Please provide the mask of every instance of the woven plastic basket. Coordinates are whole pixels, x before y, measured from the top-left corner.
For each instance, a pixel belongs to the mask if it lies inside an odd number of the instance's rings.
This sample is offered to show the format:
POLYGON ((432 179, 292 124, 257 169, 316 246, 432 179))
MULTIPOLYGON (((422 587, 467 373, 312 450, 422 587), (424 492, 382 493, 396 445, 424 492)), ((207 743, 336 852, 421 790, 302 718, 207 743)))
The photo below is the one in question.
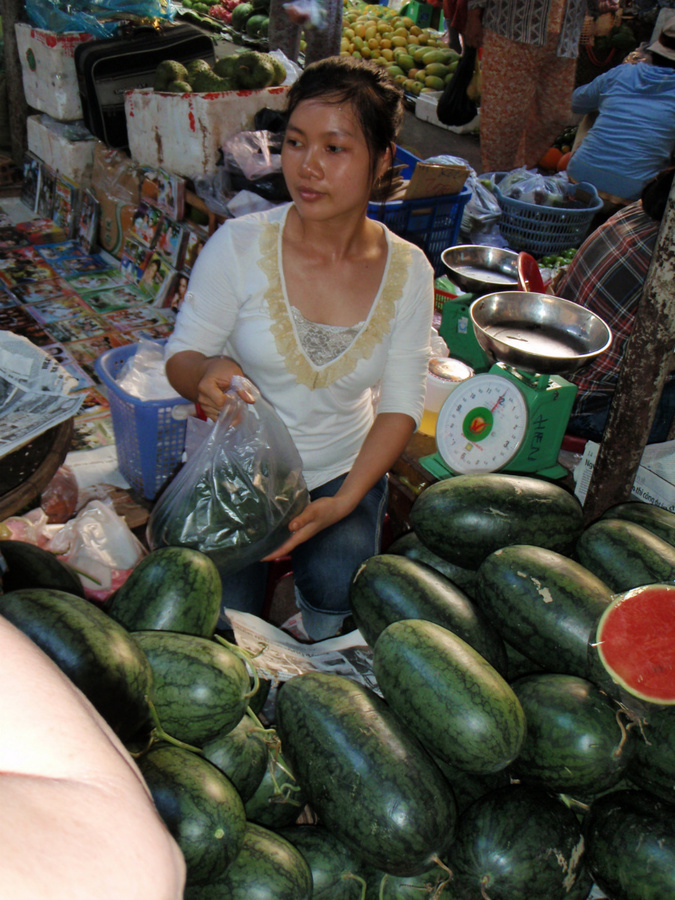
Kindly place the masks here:
POLYGON ((586 236, 594 216, 601 208, 603 203, 594 186, 585 182, 569 185, 567 199, 583 204, 575 208, 542 206, 507 197, 499 189, 499 181, 506 173, 496 173, 494 191, 501 210, 499 225, 500 232, 513 250, 528 252, 536 258, 579 246, 586 236))
POLYGON ((179 468, 185 443, 187 401, 182 398, 163 400, 142 400, 121 389, 116 379, 127 360, 136 352, 138 346, 134 344, 108 350, 95 361, 95 369, 107 391, 120 470, 132 488, 148 500, 153 500, 179 468))

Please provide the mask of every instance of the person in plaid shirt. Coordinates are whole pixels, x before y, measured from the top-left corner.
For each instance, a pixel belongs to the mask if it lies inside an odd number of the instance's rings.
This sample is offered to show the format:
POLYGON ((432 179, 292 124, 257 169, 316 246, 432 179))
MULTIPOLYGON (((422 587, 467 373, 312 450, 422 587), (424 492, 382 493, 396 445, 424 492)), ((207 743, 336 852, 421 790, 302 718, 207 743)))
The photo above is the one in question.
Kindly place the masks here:
MULTIPOLYGON (((675 167, 668 167, 645 186, 640 199, 617 212, 591 234, 580 247, 571 264, 555 288, 556 296, 571 300, 587 308, 602 318, 613 332, 611 348, 585 366, 572 379, 579 388, 568 427, 569 434, 597 441, 601 441, 624 352, 643 290, 672 183, 675 167)), ((649 438, 649 443, 665 441, 675 410, 675 380, 671 375, 665 385, 649 438)))

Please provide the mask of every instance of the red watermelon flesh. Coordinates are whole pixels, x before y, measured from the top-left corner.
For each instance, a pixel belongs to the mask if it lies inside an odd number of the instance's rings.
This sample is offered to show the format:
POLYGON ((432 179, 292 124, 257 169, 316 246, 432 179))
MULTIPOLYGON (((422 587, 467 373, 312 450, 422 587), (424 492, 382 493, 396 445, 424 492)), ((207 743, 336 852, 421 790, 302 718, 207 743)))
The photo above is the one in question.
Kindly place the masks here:
POLYGON ((666 705, 675 703, 675 585, 653 584, 634 588, 616 597, 609 605, 600 618, 596 635, 599 656, 609 675, 629 693, 651 703, 666 705))

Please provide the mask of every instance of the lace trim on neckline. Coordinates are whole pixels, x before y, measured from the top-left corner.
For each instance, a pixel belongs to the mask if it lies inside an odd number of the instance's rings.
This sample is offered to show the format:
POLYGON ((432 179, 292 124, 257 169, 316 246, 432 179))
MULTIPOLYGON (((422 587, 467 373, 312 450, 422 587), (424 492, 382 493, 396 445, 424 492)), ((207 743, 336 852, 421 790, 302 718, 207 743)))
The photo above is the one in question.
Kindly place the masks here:
POLYGON ((360 360, 369 358, 376 346, 390 330, 394 318, 396 301, 400 296, 407 280, 411 261, 410 249, 405 242, 389 241, 389 260, 380 294, 364 326, 347 349, 335 359, 320 367, 314 366, 304 353, 298 342, 289 307, 284 296, 280 265, 280 244, 282 224, 270 222, 262 231, 259 239, 261 254, 259 265, 267 278, 268 286, 265 296, 272 321, 271 330, 278 351, 284 360, 288 370, 296 376, 298 382, 311 389, 328 387, 345 376, 351 374, 360 360))

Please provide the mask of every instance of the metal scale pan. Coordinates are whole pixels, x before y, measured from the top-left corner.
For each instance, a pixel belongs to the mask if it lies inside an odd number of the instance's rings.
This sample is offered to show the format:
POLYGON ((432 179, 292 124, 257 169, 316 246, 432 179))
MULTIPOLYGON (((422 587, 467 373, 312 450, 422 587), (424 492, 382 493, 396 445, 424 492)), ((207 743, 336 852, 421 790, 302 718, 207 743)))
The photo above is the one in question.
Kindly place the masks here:
POLYGON ((474 301, 469 310, 477 341, 492 361, 509 365, 526 372, 569 376, 583 365, 609 348, 612 338, 611 330, 600 317, 574 302, 548 294, 520 291, 504 291, 483 296, 474 301))
POLYGON ((443 262, 453 283, 466 292, 477 296, 499 290, 515 290, 519 288, 518 265, 519 254, 502 248, 477 245, 457 245, 444 250, 441 256, 443 262))

